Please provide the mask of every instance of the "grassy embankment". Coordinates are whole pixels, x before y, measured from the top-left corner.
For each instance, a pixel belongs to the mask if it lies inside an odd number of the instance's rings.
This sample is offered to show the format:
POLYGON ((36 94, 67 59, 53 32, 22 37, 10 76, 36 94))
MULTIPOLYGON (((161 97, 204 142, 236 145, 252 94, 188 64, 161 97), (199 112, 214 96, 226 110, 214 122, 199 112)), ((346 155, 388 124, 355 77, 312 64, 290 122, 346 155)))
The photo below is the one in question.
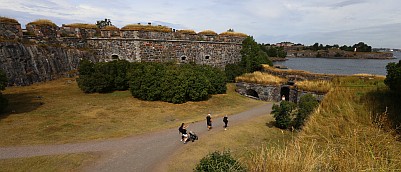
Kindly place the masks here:
POLYGON ((372 91, 384 89, 383 78, 364 77, 364 78, 353 76, 352 77, 338 78, 335 82, 335 88, 327 94, 323 101, 307 122, 303 130, 284 149, 280 149, 273 147, 261 147, 259 151, 254 153, 253 157, 246 161, 250 171, 401 171, 401 143, 397 141, 393 132, 386 130, 388 122, 382 113, 373 124, 374 116, 370 110, 371 102, 365 99, 372 91))

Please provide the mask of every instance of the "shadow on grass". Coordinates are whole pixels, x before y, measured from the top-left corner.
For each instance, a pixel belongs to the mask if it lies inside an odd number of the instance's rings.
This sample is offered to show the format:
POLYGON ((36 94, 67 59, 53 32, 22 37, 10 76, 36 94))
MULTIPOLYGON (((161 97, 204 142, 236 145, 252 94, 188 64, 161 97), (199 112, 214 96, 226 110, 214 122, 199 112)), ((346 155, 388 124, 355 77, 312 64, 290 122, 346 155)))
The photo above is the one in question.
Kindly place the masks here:
POLYGON ((0 120, 5 118, 10 115, 23 113, 30 112, 36 109, 42 105, 44 104, 42 96, 38 96, 38 93, 33 92, 31 93, 23 93, 7 94, 3 94, 3 98, 4 97, 9 100, 8 101, 8 105, 6 109, 0 114, 0 120))
POLYGON ((270 128, 276 127, 275 126, 275 121, 271 121, 267 123, 266 122, 266 126, 270 128))
POLYGON ((388 115, 386 116, 391 122, 391 126, 390 127, 395 130, 396 130, 397 133, 401 135, 401 95, 397 94, 386 89, 377 89, 379 90, 372 91, 367 94, 363 99, 365 100, 368 105, 369 109, 372 113, 373 116, 372 119, 378 119, 379 116, 384 114, 388 115))

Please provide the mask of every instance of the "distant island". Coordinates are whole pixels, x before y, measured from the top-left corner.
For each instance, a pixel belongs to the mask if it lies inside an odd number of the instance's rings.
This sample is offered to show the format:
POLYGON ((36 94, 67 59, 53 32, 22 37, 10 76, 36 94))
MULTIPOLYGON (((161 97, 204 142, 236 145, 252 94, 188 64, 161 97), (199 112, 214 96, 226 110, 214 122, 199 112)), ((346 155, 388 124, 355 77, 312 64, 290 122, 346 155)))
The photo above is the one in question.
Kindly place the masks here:
MULTIPOLYGON (((285 57, 292 58, 302 58, 306 57, 311 58, 327 58, 350 59, 394 59, 393 52, 387 52, 379 51, 382 49, 373 49, 365 43, 361 42, 352 46, 344 45, 340 47, 338 44, 332 45, 328 45, 324 46, 321 44, 316 43, 310 46, 306 46, 301 44, 296 44, 289 42, 283 42, 273 45, 265 45, 271 47, 279 47, 287 53, 285 57)), ((280 57, 275 57, 273 61, 280 61, 280 57)))

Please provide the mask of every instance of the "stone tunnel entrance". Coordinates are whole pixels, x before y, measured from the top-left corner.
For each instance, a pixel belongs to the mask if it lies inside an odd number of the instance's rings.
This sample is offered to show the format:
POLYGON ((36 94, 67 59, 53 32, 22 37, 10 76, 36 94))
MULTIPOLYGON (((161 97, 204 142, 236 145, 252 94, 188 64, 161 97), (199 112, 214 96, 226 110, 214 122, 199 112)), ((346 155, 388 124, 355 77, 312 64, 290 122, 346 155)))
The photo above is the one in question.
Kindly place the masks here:
POLYGON ((290 87, 286 85, 281 87, 280 95, 280 99, 281 101, 281 97, 284 96, 286 101, 289 101, 290 91, 290 87))
POLYGON ((118 60, 119 58, 120 57, 116 54, 114 54, 110 57, 114 60, 118 60))
POLYGON ((253 89, 249 89, 246 91, 246 95, 256 98, 260 98, 259 97, 258 93, 254 90, 253 89))

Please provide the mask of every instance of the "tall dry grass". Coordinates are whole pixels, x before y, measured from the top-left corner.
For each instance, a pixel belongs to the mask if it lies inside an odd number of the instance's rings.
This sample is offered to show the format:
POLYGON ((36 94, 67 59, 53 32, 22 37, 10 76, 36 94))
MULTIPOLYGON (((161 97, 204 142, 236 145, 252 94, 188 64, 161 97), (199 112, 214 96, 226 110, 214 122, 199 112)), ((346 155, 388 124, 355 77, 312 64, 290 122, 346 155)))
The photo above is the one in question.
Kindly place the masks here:
POLYGON ((87 29, 98 29, 97 25, 93 24, 81 23, 74 23, 70 24, 67 24, 63 26, 70 27, 78 28, 87 29))
POLYGON ((287 80, 286 79, 275 76, 265 73, 259 72, 261 71, 257 71, 252 73, 247 73, 243 75, 236 77, 236 82, 245 82, 261 84, 272 85, 278 85, 287 82, 287 80))
POLYGON ((20 24, 19 23, 16 19, 6 17, 0 16, 0 22, 3 23, 20 24))
POLYGON ((57 25, 50 20, 46 19, 38 19, 34 21, 27 24, 28 25, 34 25, 45 26, 49 26, 56 27, 57 25))
POLYGON ((204 35, 208 35, 212 36, 217 35, 217 33, 211 30, 205 30, 198 33, 199 34, 204 35))
POLYGON ((129 24, 120 29, 120 30, 127 31, 149 31, 164 32, 169 33, 167 32, 172 32, 172 30, 171 28, 166 26, 162 26, 158 25, 159 26, 147 25, 133 24, 129 24))
POLYGON ((226 36, 230 36, 243 37, 247 37, 248 35, 243 33, 237 32, 223 32, 218 35, 226 36))
POLYGON ((333 87, 333 85, 331 81, 321 80, 306 80, 304 81, 296 82, 296 84, 298 87, 298 89, 306 91, 310 91, 322 93, 326 93, 330 91, 333 87))
POLYGON ((259 151, 254 153, 247 162, 250 171, 401 171, 401 145, 392 134, 383 130, 372 123, 371 115, 367 109, 361 102, 361 90, 357 90, 341 87, 337 87, 327 94, 325 98, 317 110, 313 113, 303 129, 299 134, 296 139, 283 149, 272 147, 264 147, 259 151))
POLYGON ((178 33, 187 34, 195 34, 197 33, 193 30, 187 29, 183 30, 177 30, 178 33))

